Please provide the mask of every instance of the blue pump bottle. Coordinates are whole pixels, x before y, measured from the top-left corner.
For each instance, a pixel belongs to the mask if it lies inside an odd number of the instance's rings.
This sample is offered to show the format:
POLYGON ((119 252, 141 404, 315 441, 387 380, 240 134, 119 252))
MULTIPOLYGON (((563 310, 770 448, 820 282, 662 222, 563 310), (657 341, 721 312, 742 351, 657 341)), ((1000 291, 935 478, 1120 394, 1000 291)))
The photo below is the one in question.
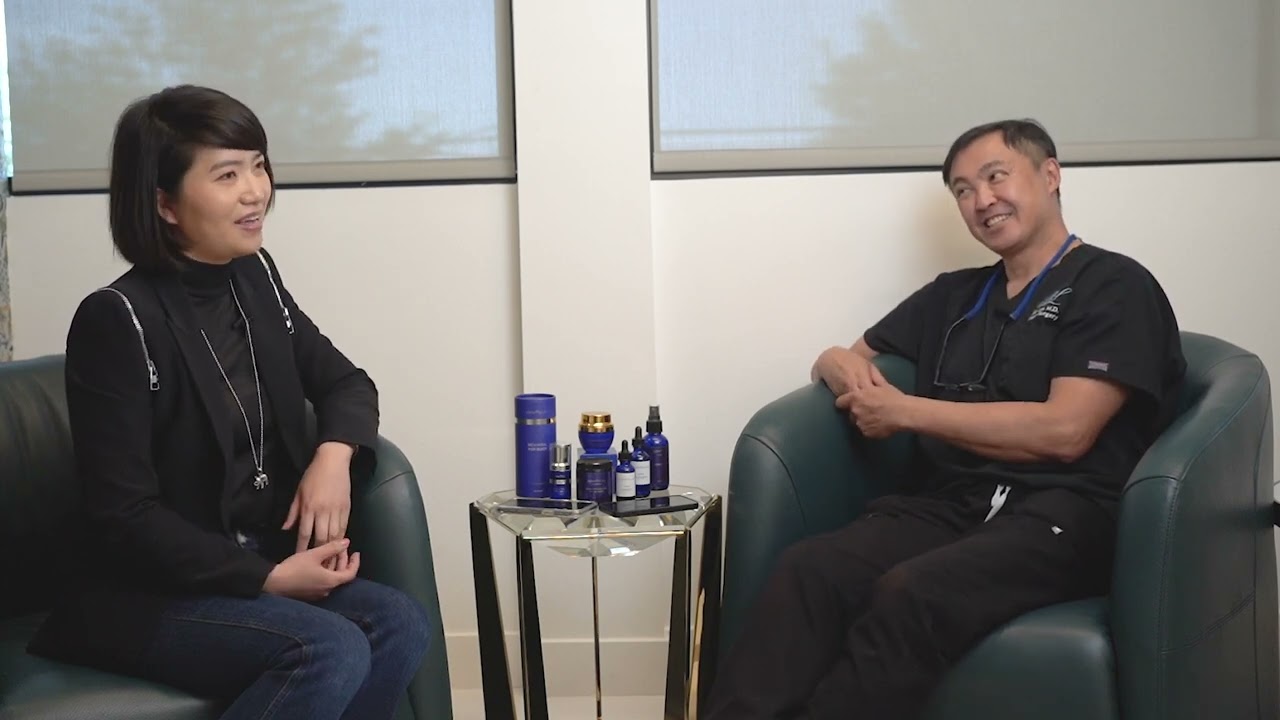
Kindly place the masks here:
POLYGON ((669 441, 662 433, 663 426, 660 414, 659 406, 649 406, 649 414, 646 424, 647 434, 644 439, 644 444, 650 456, 651 490, 666 490, 669 486, 669 441))

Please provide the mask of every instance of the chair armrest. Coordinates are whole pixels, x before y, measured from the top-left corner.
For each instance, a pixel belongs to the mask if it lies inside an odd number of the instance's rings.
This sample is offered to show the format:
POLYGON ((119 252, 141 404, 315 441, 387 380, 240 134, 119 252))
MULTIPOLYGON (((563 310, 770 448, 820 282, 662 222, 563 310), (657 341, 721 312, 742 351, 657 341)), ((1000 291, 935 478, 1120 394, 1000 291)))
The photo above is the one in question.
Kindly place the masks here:
POLYGON ((353 549, 361 552, 360 576, 402 590, 419 602, 427 612, 431 625, 431 646, 409 688, 410 703, 416 718, 452 718, 449 673, 445 649, 445 639, 427 521, 422 496, 412 467, 402 452, 386 438, 379 437, 376 453, 376 464, 369 479, 353 482, 352 513, 349 528, 353 549))
POLYGON ((1256 357, 1240 355, 1216 362, 1212 371, 1219 379, 1209 385, 1195 412, 1180 416, 1148 450, 1132 475, 1122 495, 1110 612, 1123 717, 1135 720, 1234 716, 1263 717, 1251 710, 1260 706, 1274 713, 1278 656, 1275 553, 1272 528, 1273 474, 1271 403, 1267 373, 1256 357))
MULTIPOLYGON (((731 460, 727 506, 721 649, 730 647, 750 607, 783 549, 802 538, 836 529, 854 519, 869 499, 887 491, 894 482, 891 469, 910 453, 912 437, 903 435, 881 441, 867 441, 834 405, 835 398, 825 384, 817 383, 796 390, 766 405, 751 418, 738 439, 731 460)), ((881 356, 875 361, 889 380, 902 387, 909 387, 913 374, 911 365, 900 358, 881 356)))

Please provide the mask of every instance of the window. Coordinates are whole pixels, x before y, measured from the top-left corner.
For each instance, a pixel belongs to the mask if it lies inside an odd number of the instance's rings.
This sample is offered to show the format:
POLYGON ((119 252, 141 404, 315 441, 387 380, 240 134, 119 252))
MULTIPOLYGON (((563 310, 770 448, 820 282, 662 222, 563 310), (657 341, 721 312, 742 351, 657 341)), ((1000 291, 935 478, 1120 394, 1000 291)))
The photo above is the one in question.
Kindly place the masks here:
POLYGON ((207 3, 152 0, 4 0, 8 55, 8 98, 14 191, 105 188, 112 129, 121 111, 131 101, 173 84, 194 83, 221 89, 250 105, 266 127, 278 183, 309 183, 513 177, 514 173, 509 5, 505 0, 222 0, 207 3))
POLYGON ((940 165, 950 142, 965 129, 997 118, 1033 117, 1046 125, 1067 160, 1108 162, 1280 156, 1280 0, 1223 0, 1196 2, 1082 0, 1072 3, 1012 3, 990 0, 957 3, 940 0, 651 0, 655 172, 686 172, 940 165))

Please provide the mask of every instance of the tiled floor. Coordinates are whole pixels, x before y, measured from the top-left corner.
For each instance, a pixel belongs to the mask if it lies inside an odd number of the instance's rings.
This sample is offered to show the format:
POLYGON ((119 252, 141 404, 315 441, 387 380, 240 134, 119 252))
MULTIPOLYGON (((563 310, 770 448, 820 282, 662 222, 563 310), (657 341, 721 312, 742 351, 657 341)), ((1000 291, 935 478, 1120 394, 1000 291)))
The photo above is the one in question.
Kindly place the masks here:
MULTIPOLYGON (((608 720, 656 720, 662 717, 663 698, 659 696, 649 697, 605 697, 603 701, 603 716, 608 720)), ((596 717, 594 697, 549 698, 549 715, 554 720, 591 720, 596 717)), ((484 720, 483 699, 480 690, 453 690, 454 720, 484 720)), ((518 717, 523 715, 517 707, 518 717)))

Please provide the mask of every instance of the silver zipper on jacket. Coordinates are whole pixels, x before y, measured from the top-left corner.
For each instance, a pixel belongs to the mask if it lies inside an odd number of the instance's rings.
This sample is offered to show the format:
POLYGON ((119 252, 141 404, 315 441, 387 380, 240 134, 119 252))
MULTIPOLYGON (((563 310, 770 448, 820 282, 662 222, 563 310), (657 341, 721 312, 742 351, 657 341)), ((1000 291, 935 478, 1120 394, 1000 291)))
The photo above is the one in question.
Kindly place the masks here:
POLYGON ((133 324, 139 337, 148 372, 149 387, 151 391, 158 391, 159 387, 158 371, 149 354, 144 331, 139 319, 128 297, 120 291, 111 287, 107 287, 99 289, 113 292, 121 298, 131 318, 133 324))
POLYGON ((291 336, 294 332, 294 328, 289 311, 285 305, 275 280, 270 266, 260 249, 257 254, 266 271, 269 280, 271 284, 279 305, 282 311, 286 327, 291 336))

